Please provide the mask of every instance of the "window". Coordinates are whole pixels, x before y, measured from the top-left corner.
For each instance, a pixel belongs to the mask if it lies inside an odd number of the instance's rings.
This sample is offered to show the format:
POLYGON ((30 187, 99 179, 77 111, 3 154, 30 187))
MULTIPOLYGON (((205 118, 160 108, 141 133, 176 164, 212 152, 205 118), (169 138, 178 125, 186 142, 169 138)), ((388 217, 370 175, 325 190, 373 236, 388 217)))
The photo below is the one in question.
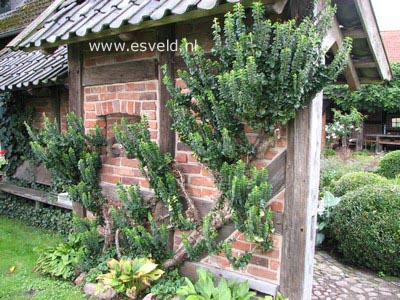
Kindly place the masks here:
POLYGON ((395 117, 391 119, 391 126, 394 128, 400 128, 400 117, 395 117))
POLYGON ((11 7, 10 0, 0 0, 0 14, 7 12, 11 10, 11 7))

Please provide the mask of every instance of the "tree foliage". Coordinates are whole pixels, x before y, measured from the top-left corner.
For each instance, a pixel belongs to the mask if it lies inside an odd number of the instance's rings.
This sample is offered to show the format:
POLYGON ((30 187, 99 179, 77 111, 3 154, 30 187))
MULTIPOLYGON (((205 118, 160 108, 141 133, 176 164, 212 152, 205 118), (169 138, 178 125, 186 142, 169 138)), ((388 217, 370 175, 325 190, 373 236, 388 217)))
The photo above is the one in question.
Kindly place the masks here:
POLYGON ((350 91, 346 85, 332 86, 326 89, 325 92, 326 97, 332 100, 341 109, 345 111, 350 111, 352 107, 364 112, 373 112, 381 110, 389 112, 398 112, 400 105, 400 63, 392 63, 391 68, 393 73, 393 77, 391 81, 386 81, 380 84, 367 84, 363 85, 360 91, 350 91))

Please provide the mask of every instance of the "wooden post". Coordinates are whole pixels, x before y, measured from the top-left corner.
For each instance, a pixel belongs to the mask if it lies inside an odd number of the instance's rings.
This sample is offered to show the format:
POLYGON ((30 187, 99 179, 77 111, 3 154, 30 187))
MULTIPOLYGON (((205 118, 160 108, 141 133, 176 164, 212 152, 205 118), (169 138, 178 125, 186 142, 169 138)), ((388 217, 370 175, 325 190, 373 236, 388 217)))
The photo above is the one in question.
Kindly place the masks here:
MULTIPOLYGON (((166 104, 170 96, 165 86, 162 82, 163 76, 163 72, 160 68, 164 65, 167 65, 168 71, 170 78, 174 79, 174 56, 175 52, 167 50, 162 52, 158 52, 158 60, 159 98, 159 110, 158 112, 160 128, 159 129, 159 147, 162 152, 170 152, 173 158, 175 154, 175 132, 171 129, 172 121, 167 108, 166 104)), ((171 42, 175 40, 175 29, 173 25, 168 25, 158 29, 158 34, 157 41, 165 43, 169 40, 171 42)))
MULTIPOLYGON (((74 112, 77 117, 83 117, 83 98, 82 75, 82 65, 83 61, 82 56, 82 52, 79 44, 68 44, 68 55, 69 77, 69 112, 74 112)), ((73 211, 81 218, 86 217, 86 211, 81 204, 73 202, 73 211)))
POLYGON ((288 139, 286 167, 286 180, 285 207, 283 219, 283 232, 282 261, 280 281, 281 291, 287 298, 299 300, 311 300, 316 223, 316 215, 319 181, 321 142, 322 104, 323 95, 321 91, 307 108, 297 114, 297 118, 288 124, 288 139))

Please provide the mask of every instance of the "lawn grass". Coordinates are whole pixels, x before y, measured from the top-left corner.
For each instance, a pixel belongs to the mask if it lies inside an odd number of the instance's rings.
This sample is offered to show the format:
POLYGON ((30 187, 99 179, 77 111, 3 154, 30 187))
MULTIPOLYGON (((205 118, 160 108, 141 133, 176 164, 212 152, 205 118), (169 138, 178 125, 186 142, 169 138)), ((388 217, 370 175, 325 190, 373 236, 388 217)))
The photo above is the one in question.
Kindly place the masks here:
POLYGON ((47 231, 28 226, 20 221, 13 220, 0 216, 0 300, 79 300, 88 298, 81 293, 79 288, 68 282, 49 278, 33 272, 38 255, 34 248, 44 246, 53 245, 59 242, 61 238, 47 231), (14 272, 10 272, 11 266, 15 266, 14 272))

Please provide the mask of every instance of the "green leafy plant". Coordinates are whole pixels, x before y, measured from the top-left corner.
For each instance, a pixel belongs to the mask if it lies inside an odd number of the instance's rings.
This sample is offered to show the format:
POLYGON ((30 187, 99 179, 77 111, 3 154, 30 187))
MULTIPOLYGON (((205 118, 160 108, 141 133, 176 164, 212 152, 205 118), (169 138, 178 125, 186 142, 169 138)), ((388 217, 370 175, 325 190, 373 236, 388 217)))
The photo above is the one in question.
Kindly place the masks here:
POLYGON ((69 192, 71 199, 76 202, 83 204, 84 207, 100 218, 102 217, 102 207, 105 201, 98 183, 97 173, 101 166, 100 151, 100 147, 106 145, 104 136, 98 127, 86 135, 83 120, 72 113, 66 116, 68 127, 67 131, 61 133, 57 121, 52 122, 44 115, 43 129, 36 133, 31 127, 27 125, 28 131, 32 139, 31 146, 33 151, 39 160, 44 162, 47 170, 52 174, 52 183, 55 189, 59 192, 69 192))
POLYGON ((341 199, 339 197, 335 197, 331 192, 326 191, 321 199, 318 204, 318 208, 317 212, 318 212, 317 226, 316 245, 321 245, 325 239, 327 227, 330 223, 331 214, 334 207, 338 205, 341 199))
POLYGON ((345 261, 351 264, 362 266, 396 276, 400 276, 400 190, 397 188, 388 188, 387 186, 367 185, 347 193, 342 197, 340 202, 332 212, 331 218, 330 231, 340 253, 342 254, 345 261))
POLYGON ((271 296, 267 295, 269 296, 265 296, 264 300, 288 300, 290 299, 286 297, 282 294, 278 292, 276 296, 276 297, 271 296))
POLYGON ((54 232, 64 235, 68 235, 73 227, 72 216, 72 212, 53 206, 36 206, 33 201, 26 201, 26 199, 0 192, 0 214, 9 218, 17 219, 25 221, 28 224, 39 228, 48 229, 54 232))
POLYGON ((337 154, 335 150, 328 148, 324 149, 323 149, 322 153, 324 157, 327 157, 336 156, 337 154))
POLYGON ((388 178, 394 178, 398 175, 400 174, 400 150, 396 150, 388 153, 383 157, 379 163, 378 168, 378 172, 379 174, 388 178))
POLYGON ((178 269, 173 269, 168 271, 151 287, 150 292, 156 295, 154 300, 170 300, 176 295, 176 291, 182 286, 185 285, 185 278, 180 275, 178 269))
POLYGON ((338 181, 334 182, 332 191, 334 195, 338 196, 338 197, 342 196, 348 192, 353 191, 361 187, 369 185, 375 185, 386 186, 389 190, 391 184, 389 180, 384 177, 378 175, 373 173, 367 172, 353 172, 345 174, 338 181))
POLYGON ((193 284, 188 278, 185 278, 186 284, 177 290, 177 294, 180 300, 217 300, 221 299, 228 300, 248 300, 255 296, 256 292, 250 292, 248 282, 243 282, 239 283, 235 280, 226 281, 223 277, 216 287, 213 275, 208 271, 202 268, 197 270, 198 277, 198 281, 193 284))
POLYGON ((24 160, 33 158, 34 156, 29 144, 30 140, 29 135, 24 124, 24 123, 31 124, 33 119, 33 111, 25 108, 25 96, 21 93, 0 93, 0 134, 1 148, 5 151, 4 158, 7 163, 1 166, 1 171, 5 173, 8 177, 12 176, 16 170, 18 166, 22 164, 24 160))
POLYGON ((118 261, 114 259, 108 259, 107 265, 109 269, 109 273, 98 276, 96 280, 99 280, 99 289, 110 288, 114 289, 119 293, 125 293, 128 298, 133 299, 137 299, 138 296, 143 289, 149 287, 152 282, 160 278, 164 272, 160 269, 157 269, 157 265, 151 260, 147 258, 137 258, 133 259, 122 259, 118 261))
POLYGON ((76 275, 76 267, 80 258, 81 258, 85 249, 81 246, 81 242, 79 236, 75 235, 70 235, 67 241, 59 244, 55 246, 46 248, 41 250, 41 253, 37 262, 36 270, 37 272, 55 277, 60 277, 64 279, 73 279, 76 275))
POLYGON ((328 87, 324 91, 324 95, 335 103, 341 110, 348 111, 353 107, 360 111, 369 113, 383 110, 387 112, 397 112, 400 105, 400 63, 391 63, 390 66, 392 71, 393 77, 391 81, 386 81, 381 84, 362 84, 360 91, 350 91, 347 85, 337 85, 328 87))

